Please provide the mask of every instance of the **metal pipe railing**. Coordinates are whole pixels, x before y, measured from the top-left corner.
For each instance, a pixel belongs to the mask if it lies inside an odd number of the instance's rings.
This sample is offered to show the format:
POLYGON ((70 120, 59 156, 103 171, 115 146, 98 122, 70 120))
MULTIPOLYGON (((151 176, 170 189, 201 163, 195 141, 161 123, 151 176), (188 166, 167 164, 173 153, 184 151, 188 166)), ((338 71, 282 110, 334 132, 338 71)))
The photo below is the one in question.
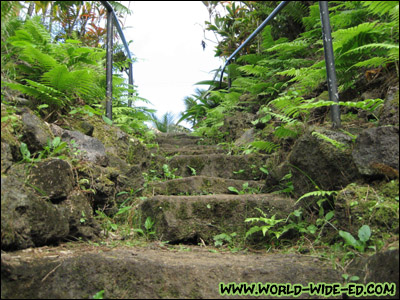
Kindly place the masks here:
MULTIPOLYGON (((319 1, 321 23, 322 25, 322 30, 324 50, 325 59, 327 75, 327 81, 330 100, 338 103, 338 95, 336 75, 332 41, 328 6, 327 1, 319 1)), ((264 21, 227 59, 221 71, 219 86, 221 88, 224 71, 227 66, 230 62, 237 54, 244 47, 267 25, 269 21, 275 17, 290 1, 282 1, 264 21)), ((339 105, 331 105, 331 116, 333 124, 333 128, 339 128, 341 125, 339 105)), ((229 77, 227 82, 230 82, 229 77)), ((228 84, 228 85, 230 89, 230 84, 228 84)))
MULTIPOLYGON (((125 49, 127 55, 129 60, 129 68, 128 79, 129 85, 133 85, 132 57, 131 56, 128 45, 117 17, 111 5, 106 1, 100 1, 107 10, 107 39, 106 70, 107 76, 106 99, 106 116, 112 120, 112 48, 113 28, 113 24, 116 27, 125 49)), ((128 99, 128 104, 129 108, 132 104, 132 101, 128 99)), ((132 91, 128 94, 132 97, 132 91)))
POLYGON ((106 52, 106 116, 112 121, 112 75, 113 53, 113 26, 112 11, 107 11, 107 29, 106 52))
MULTIPOLYGON (((339 97, 337 87, 337 82, 333 49, 331 33, 330 21, 329 14, 328 5, 327 1, 319 1, 320 15, 321 22, 322 26, 322 33, 324 49, 325 60, 327 76, 327 83, 330 101, 338 102, 339 97)), ((341 128, 341 122, 339 105, 331 105, 331 117, 333 124, 333 128, 341 128)))
POLYGON ((221 72, 220 83, 220 88, 224 71, 226 67, 230 62, 231 59, 235 57, 240 50, 244 47, 267 25, 269 21, 275 17, 277 13, 279 13, 288 3, 289 5, 289 1, 282 1, 273 11, 263 22, 236 50, 229 56, 224 65, 221 72))

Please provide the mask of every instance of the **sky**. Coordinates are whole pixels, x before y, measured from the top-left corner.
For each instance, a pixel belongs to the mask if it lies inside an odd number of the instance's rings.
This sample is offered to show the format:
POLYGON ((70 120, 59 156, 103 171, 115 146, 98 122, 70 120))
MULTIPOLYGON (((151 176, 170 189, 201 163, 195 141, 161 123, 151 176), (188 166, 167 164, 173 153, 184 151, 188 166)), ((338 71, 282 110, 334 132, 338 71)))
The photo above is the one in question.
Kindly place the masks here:
MULTIPOLYGON (((129 7, 134 12, 127 17, 124 26, 124 34, 127 41, 134 40, 130 45, 130 50, 138 61, 133 64, 133 79, 140 96, 150 101, 153 105, 146 105, 157 110, 157 116, 161 117, 165 112, 173 112, 177 121, 185 108, 183 100, 185 96, 189 96, 194 93, 196 87, 205 89, 209 86, 193 85, 200 81, 213 79, 214 73, 210 73, 213 69, 218 69, 223 63, 221 59, 214 57, 214 49, 216 44, 204 39, 204 22, 210 19, 206 6, 200 1, 131 1, 129 7), (206 43, 205 51, 201 44, 203 39, 206 43)), ((215 40, 211 32, 206 32, 206 38, 215 40)), ((186 122, 181 125, 189 126, 186 122)))

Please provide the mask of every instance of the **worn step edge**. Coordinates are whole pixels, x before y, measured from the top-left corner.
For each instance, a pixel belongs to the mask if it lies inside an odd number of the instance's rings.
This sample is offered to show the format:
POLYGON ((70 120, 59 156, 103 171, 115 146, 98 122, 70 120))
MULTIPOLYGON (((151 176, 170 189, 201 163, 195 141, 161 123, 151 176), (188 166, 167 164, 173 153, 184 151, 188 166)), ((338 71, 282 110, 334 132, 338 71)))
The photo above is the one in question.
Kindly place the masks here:
POLYGON ((250 217, 260 217, 261 215, 255 208, 261 209, 269 218, 276 214, 276 219, 285 218, 295 209, 295 200, 274 194, 250 194, 238 195, 218 194, 216 195, 176 196, 167 196, 161 195, 147 198, 141 201, 138 208, 143 220, 149 217, 154 221, 154 227, 158 237, 163 240, 172 241, 178 241, 199 238, 209 243, 213 243, 213 237, 218 234, 236 232, 239 236, 243 236, 252 225, 243 221, 250 217))
MULTIPOLYGON (((331 263, 311 257, 293 254, 248 254, 212 253, 205 249, 195 249, 189 252, 185 251, 141 248, 110 249, 97 247, 93 249, 85 245, 82 249, 38 249, 40 253, 24 253, 20 251, 13 253, 2 254, 2 298, 37 299, 47 298, 52 299, 78 299, 89 298, 103 289, 105 298, 141 299, 174 298, 220 299, 231 298, 219 293, 219 282, 227 284, 233 282, 261 283, 300 284, 307 286, 309 282, 337 283, 342 281, 341 273, 333 269, 331 263)), ((311 296, 303 293, 302 297, 318 299, 322 296, 311 296)), ((262 294, 260 298, 272 298, 262 294)))
POLYGON ((197 175, 245 180, 259 180, 266 177, 266 174, 261 171, 260 167, 265 166, 269 157, 268 155, 258 155, 254 154, 246 155, 207 154, 202 154, 200 155, 181 155, 175 156, 168 160, 168 165, 170 166, 170 170, 176 169, 175 175, 184 177, 188 177, 192 175, 192 171, 189 166, 195 170, 197 175))
POLYGON ((233 192, 229 191, 228 187, 233 187, 240 192, 244 189, 243 185, 248 184, 248 192, 250 188, 255 192, 261 192, 265 184, 257 181, 251 181, 230 179, 217 177, 199 176, 192 176, 183 178, 175 179, 162 182, 154 182, 148 184, 148 193, 155 195, 177 195, 184 194, 188 195, 209 194, 232 194, 233 192))

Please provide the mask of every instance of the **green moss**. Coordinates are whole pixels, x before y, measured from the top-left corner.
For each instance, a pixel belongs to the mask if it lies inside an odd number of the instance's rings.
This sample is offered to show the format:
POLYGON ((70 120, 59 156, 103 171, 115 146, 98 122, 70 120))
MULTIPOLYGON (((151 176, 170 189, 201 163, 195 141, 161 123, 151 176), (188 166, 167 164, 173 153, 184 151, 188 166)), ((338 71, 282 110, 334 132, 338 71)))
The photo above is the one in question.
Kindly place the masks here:
POLYGON ((352 226, 348 230, 353 232, 357 232, 358 228, 365 224, 366 224, 373 228, 373 231, 377 233, 384 234, 382 233, 394 234, 399 225, 399 207, 398 196, 399 198, 398 180, 394 180, 390 182, 383 182, 374 186, 361 186, 354 183, 349 185, 343 190, 341 192, 339 196, 340 201, 344 201, 344 203, 338 205, 345 205, 346 209, 350 215, 345 217, 352 226))

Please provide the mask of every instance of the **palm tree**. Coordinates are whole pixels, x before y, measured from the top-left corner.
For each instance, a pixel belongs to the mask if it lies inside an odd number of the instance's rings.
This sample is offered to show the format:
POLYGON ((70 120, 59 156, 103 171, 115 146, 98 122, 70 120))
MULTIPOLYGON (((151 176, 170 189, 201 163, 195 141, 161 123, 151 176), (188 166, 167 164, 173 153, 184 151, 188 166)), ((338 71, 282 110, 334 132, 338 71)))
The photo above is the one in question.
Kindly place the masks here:
POLYGON ((165 133, 176 132, 177 128, 175 122, 175 117, 173 113, 171 112, 167 112, 160 118, 159 118, 153 113, 151 114, 152 118, 152 122, 156 129, 160 131, 165 133))

